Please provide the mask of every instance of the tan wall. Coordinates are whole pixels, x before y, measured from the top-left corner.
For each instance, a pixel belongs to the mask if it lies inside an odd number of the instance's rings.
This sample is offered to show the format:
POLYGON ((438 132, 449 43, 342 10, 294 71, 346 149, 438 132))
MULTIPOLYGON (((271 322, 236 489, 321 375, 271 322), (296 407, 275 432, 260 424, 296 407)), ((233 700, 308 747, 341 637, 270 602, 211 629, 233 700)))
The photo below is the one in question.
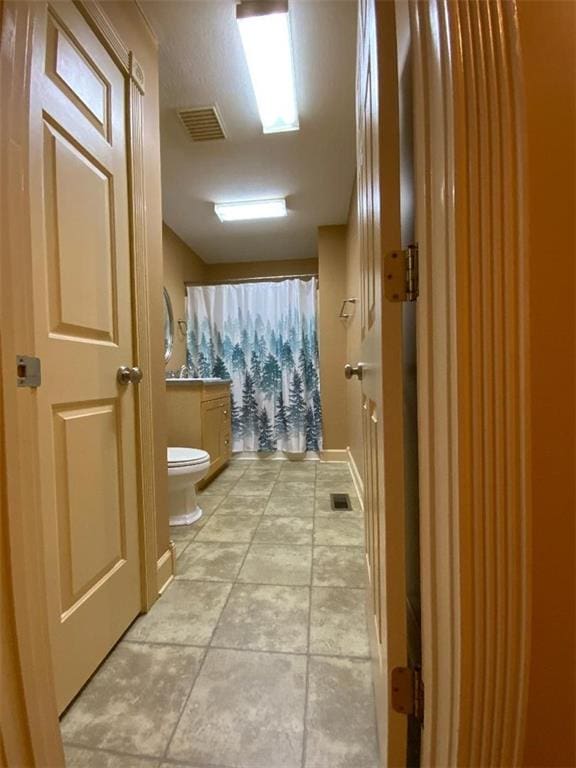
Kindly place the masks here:
POLYGON ((574 41, 576 34, 576 5, 572 2, 518 2, 527 127, 524 138, 528 161, 526 178, 530 292, 529 328, 531 353, 532 515, 531 552, 532 608, 531 656, 524 761, 524 766, 576 766, 576 660, 575 485, 575 351, 574 256, 576 249, 574 219, 575 209, 576 63, 574 41))
MULTIPOLYGON (((361 343, 360 302, 361 279, 360 272, 360 250, 356 198, 357 191, 355 185, 352 194, 349 213, 346 242, 346 297, 358 299, 355 305, 348 305, 348 312, 352 313, 352 317, 346 321, 347 336, 346 345, 346 352, 347 362, 354 363, 361 361, 360 348, 361 343)), ((361 410, 362 404, 361 383, 354 377, 346 383, 347 417, 347 434, 348 446, 360 475, 363 479, 363 443, 361 410)))
POLYGON ((342 301, 347 297, 346 274, 346 225, 320 227, 318 231, 319 283, 319 327, 320 373, 323 414, 324 449, 345 449, 348 443, 347 436, 347 390, 343 370, 346 363, 346 353, 347 335, 345 321, 339 318, 342 301))
POLYGON ((163 274, 160 155, 158 88, 158 64, 157 45, 137 5, 115 0, 106 3, 106 12, 121 38, 134 53, 145 73, 144 124, 144 148, 146 203, 146 234, 148 250, 148 264, 151 294, 149 298, 152 354, 155 365, 153 373, 154 427, 154 439, 156 459, 155 491, 156 495, 158 555, 165 553, 169 543, 168 525, 166 450, 164 407, 163 324, 162 278, 163 274))
POLYGON ((186 362, 186 335, 178 326, 177 320, 185 319, 185 292, 184 283, 188 281, 204 282, 207 266, 197 254, 169 227, 164 222, 162 231, 163 241, 164 275, 163 281, 171 300, 175 322, 174 335, 174 345, 172 357, 165 366, 169 369, 179 369, 186 362))

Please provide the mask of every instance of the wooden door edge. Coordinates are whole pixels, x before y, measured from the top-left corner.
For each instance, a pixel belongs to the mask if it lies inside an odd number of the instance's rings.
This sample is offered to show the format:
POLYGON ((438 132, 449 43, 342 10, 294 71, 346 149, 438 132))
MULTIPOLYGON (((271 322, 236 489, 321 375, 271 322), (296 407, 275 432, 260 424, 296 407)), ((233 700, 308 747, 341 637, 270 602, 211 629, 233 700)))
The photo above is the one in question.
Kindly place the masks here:
POLYGON ((2 336, 0 346, 0 488, 2 567, 1 592, 3 614, 2 637, 2 717, 1 724, 3 755, 9 765, 37 765, 64 766, 64 759, 58 720, 49 638, 42 522, 39 512, 40 456, 35 395, 33 388, 16 389, 16 354, 34 355, 34 309, 31 294, 32 255, 28 187, 28 163, 29 71, 33 54, 32 41, 34 27, 33 4, 7 1, 3 3, 2 34, 0 44, 2 105, 0 111, 0 132, 3 138, 0 150, 0 212, 3 247, 0 263, 0 325, 2 336))
POLYGON ((426 700, 421 765, 515 765, 520 763, 526 703, 527 659, 530 640, 528 547, 530 530, 529 477, 528 345, 525 319, 528 305, 522 165, 522 115, 517 22, 514 3, 455 4, 445 0, 411 4, 416 85, 421 99, 416 110, 417 194, 421 286, 418 307, 418 402, 419 420, 423 669, 426 700), (479 354, 482 339, 496 347, 497 365, 489 354, 479 354), (497 88, 497 98, 490 99, 490 109, 479 108, 483 94, 497 88), (490 199, 490 216, 477 202, 490 199), (490 141, 501 153, 485 154, 490 141), (488 381, 488 396, 477 384, 488 381))

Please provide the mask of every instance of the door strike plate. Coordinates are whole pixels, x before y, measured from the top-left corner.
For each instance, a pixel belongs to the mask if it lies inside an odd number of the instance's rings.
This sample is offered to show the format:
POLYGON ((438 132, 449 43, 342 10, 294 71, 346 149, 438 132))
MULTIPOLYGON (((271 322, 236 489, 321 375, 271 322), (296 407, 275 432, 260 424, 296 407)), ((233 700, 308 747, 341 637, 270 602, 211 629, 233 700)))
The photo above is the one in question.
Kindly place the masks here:
POLYGON ((17 373, 17 387, 23 387, 36 388, 41 385, 41 363, 40 358, 22 355, 18 355, 16 359, 17 373))

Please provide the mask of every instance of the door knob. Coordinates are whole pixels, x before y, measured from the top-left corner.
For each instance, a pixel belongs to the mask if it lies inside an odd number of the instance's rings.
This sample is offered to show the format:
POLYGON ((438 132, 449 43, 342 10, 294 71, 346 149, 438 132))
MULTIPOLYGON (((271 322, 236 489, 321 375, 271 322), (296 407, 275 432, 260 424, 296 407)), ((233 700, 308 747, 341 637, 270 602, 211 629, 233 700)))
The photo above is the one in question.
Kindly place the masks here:
POLYGON ((137 367, 122 366, 118 369, 117 376, 117 381, 121 384, 126 385, 129 383, 136 384, 140 383, 143 377, 142 371, 137 367))
POLYGON ((354 375, 361 381, 363 377, 363 363, 357 363, 356 367, 349 364, 346 364, 344 368, 344 374, 346 379, 350 380, 354 375))

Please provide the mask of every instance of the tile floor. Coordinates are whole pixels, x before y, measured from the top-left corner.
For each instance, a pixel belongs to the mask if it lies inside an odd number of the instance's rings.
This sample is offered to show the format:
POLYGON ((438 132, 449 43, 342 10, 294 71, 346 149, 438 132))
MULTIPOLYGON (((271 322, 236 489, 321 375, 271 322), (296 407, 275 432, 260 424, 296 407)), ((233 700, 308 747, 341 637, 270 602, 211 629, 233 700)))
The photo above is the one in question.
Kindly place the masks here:
POLYGON ((363 521, 351 477, 345 464, 236 460, 200 495, 204 517, 191 527, 171 530, 178 554, 176 578, 148 614, 137 620, 63 717, 62 728, 68 768, 378 768, 371 671, 364 608, 363 521), (329 492, 350 493, 353 511, 330 511, 329 492))

